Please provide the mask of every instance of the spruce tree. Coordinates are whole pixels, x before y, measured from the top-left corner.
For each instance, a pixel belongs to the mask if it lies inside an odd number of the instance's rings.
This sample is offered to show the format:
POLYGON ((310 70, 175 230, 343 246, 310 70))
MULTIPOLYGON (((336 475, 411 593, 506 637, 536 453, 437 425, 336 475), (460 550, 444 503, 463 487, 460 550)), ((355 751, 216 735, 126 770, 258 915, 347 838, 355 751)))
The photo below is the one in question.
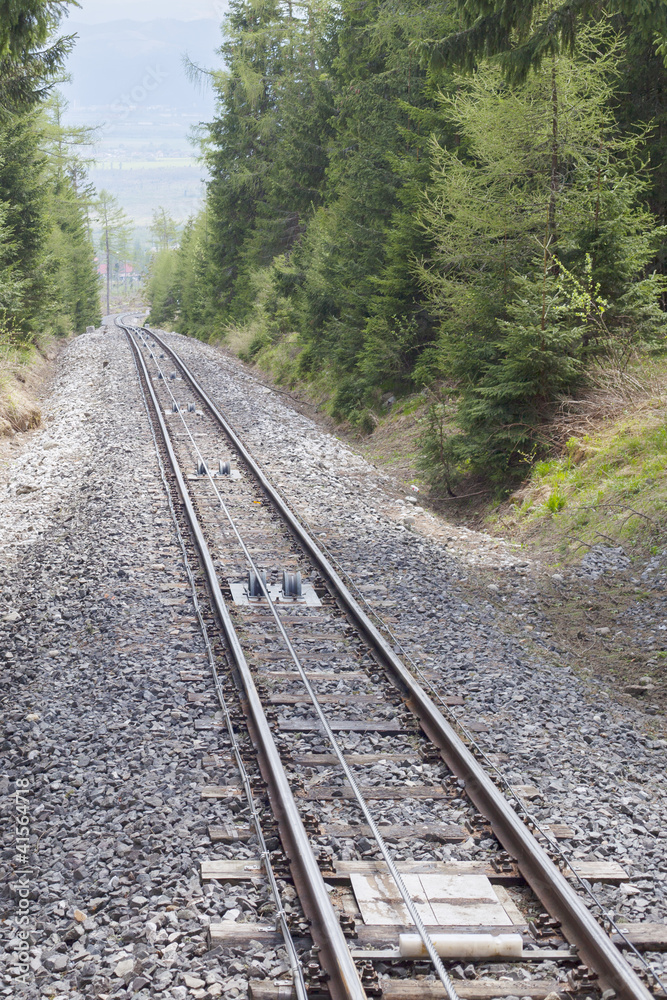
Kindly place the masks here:
POLYGON ((76 148, 90 140, 84 129, 65 129, 62 123, 63 102, 57 93, 47 100, 74 39, 53 37, 70 0, 0 0, 0 221, 2 249, 0 253, 0 308, 3 332, 15 342, 30 344, 42 332, 66 333, 97 321, 99 314, 97 283, 88 223, 88 208, 93 194, 85 182, 85 165, 76 148))
POLYGON ((53 37, 60 21, 66 14, 69 6, 78 5, 75 0, 0 0, 0 116, 27 110, 44 100, 48 95, 64 65, 67 54, 71 51, 74 41, 73 36, 53 37))
POLYGON ((422 236, 416 223, 418 191, 429 175, 424 153, 426 120, 432 99, 430 76, 411 51, 411 42, 448 23, 446 11, 425 11, 417 4, 399 7, 393 0, 361 7, 345 0, 336 21, 337 55, 332 64, 336 108, 323 203, 315 214, 303 240, 294 253, 296 322, 306 346, 301 365, 317 370, 327 366, 336 385, 334 412, 363 423, 367 407, 378 402, 381 392, 409 386, 411 369, 422 347, 432 335, 424 297, 405 260, 420 249, 422 236))
POLYGON ((17 339, 29 343, 43 316, 44 307, 50 300, 50 281, 47 263, 47 243, 50 225, 47 215, 47 191, 43 182, 46 165, 46 158, 40 147, 42 138, 39 128, 39 111, 32 110, 15 114, 0 122, 0 203, 4 204, 4 223, 10 235, 4 254, 5 267, 11 270, 13 278, 20 282, 21 295, 13 310, 7 310, 5 324, 17 339))
POLYGON ((146 287, 146 293, 150 306, 149 322, 158 326, 173 322, 177 314, 177 289, 176 285, 177 251, 168 248, 159 250, 152 258, 149 269, 149 275, 146 287))
POLYGON ((271 167, 277 124, 275 85, 282 71, 287 52, 283 12, 277 0, 260 0, 259 4, 245 0, 232 0, 225 22, 225 40, 221 50, 227 69, 218 75, 216 85, 220 111, 209 128, 205 149, 210 173, 207 202, 211 235, 209 250, 212 267, 208 276, 212 284, 210 293, 222 318, 227 319, 242 315, 249 305, 247 252, 255 226, 259 205, 265 198, 266 177, 271 167))
POLYGON ((454 0, 454 13, 458 15, 459 29, 436 41, 426 42, 423 47, 435 69, 446 65, 472 71, 483 59, 499 55, 506 75, 516 83, 525 81, 531 70, 540 68, 545 60, 561 53, 573 55, 583 26, 602 23, 605 14, 627 23, 637 36, 661 49, 667 41, 667 4, 662 0, 603 0, 517 0, 454 0))

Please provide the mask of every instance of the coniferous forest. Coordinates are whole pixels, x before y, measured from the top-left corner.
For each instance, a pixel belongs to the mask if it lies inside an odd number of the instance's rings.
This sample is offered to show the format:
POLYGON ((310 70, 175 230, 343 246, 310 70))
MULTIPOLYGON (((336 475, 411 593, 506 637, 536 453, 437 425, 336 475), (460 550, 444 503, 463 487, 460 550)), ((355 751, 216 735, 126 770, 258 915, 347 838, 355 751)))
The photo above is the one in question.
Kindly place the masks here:
POLYGON ((577 392, 595 367, 625 366, 644 352, 659 351, 665 338, 667 165, 667 4, 659 0, 458 0, 432 5, 414 0, 307 0, 232 0, 223 26, 222 69, 211 74, 219 111, 200 139, 210 176, 205 207, 186 227, 177 249, 165 248, 154 260, 149 289, 153 321, 208 340, 244 334, 246 359, 273 351, 279 377, 288 382, 312 380, 329 387, 332 414, 366 431, 387 399, 425 388, 431 401, 422 459, 432 481, 446 486, 470 471, 504 482, 549 448, 548 420, 561 399, 577 392))
POLYGON ((4 352, 25 351, 44 334, 66 334, 100 322, 99 289, 88 216, 95 195, 86 178, 86 163, 81 151, 91 140, 86 130, 63 125, 63 102, 55 88, 74 40, 58 33, 58 25, 68 6, 67 0, 26 0, 18 3, 1 0, 0 5, 0 345, 4 352))

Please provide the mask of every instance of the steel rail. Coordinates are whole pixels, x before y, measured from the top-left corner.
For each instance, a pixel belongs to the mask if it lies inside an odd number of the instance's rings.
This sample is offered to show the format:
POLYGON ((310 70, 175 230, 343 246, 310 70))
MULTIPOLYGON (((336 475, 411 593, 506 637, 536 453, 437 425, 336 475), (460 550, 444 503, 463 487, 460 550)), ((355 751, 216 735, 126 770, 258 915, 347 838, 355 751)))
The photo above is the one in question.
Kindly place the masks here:
POLYGON ((259 765, 269 790, 272 807, 289 860, 299 898, 310 921, 312 937, 319 949, 320 961, 329 978, 328 985, 333 1000, 367 1000, 365 992, 305 830, 250 671, 223 596, 210 552, 177 460, 159 402, 155 394, 144 360, 127 328, 119 322, 119 326, 124 330, 142 370, 192 533, 200 556, 215 609, 223 628, 231 655, 238 671, 253 729, 253 740, 258 748, 259 765))
POLYGON ((174 504, 172 493, 161 454, 157 436, 146 394, 143 387, 140 368, 135 354, 134 359, 157 460, 173 524, 181 551, 184 566, 190 587, 193 604, 204 642, 214 684, 225 722, 237 768, 240 774, 254 829, 258 840, 260 861, 265 869, 276 909, 276 914, 287 953, 297 1000, 308 1000, 306 985, 301 964, 289 925, 289 919, 284 907, 265 837, 260 815, 235 729, 221 683, 213 650, 197 592, 196 582, 174 504))
MULTIPOLYGON (((458 730, 502 786, 505 794, 516 803, 514 807, 531 829, 535 830, 548 842, 552 855, 557 852, 559 867, 567 866, 581 891, 587 895, 591 902, 600 912, 606 930, 620 937, 622 946, 628 949, 643 966, 646 974, 652 978, 659 989, 667 996, 667 986, 629 937, 626 930, 616 920, 585 879, 575 870, 573 860, 537 817, 524 804, 504 774, 492 760, 480 742, 445 702, 433 683, 424 673, 389 625, 372 606, 349 575, 341 566, 324 544, 320 542, 327 557, 340 572, 376 621, 393 642, 395 651, 399 651, 414 670, 420 680, 431 693, 458 730)), ((306 517, 299 515, 307 530, 311 530, 306 517)))
POLYGON ((512 808, 499 789, 368 617, 317 544, 305 530, 278 491, 269 480, 219 409, 175 350, 153 331, 144 327, 145 331, 169 353, 194 390, 201 398, 296 538, 328 582, 339 602, 386 667, 428 736, 439 747, 449 768, 465 781, 466 792, 482 814, 489 820, 497 838, 509 855, 515 858, 522 875, 550 914, 559 921, 569 942, 576 946, 582 961, 598 975, 603 989, 613 989, 620 1000, 652 1000, 652 995, 629 965, 582 900, 512 808))
MULTIPOLYGON (((195 440, 179 407, 178 411, 187 434, 207 473, 212 488, 245 556, 248 566, 254 573, 272 616, 311 701, 323 730, 336 756, 361 811, 410 916, 449 1000, 460 1000, 453 982, 442 962, 430 933, 427 929, 397 867, 368 805, 347 761, 341 746, 333 731, 305 669, 289 637, 282 621, 272 601, 259 569, 246 545, 230 512, 207 467, 204 457, 195 440)), ((165 384, 173 403, 178 407, 174 392, 165 384)), ((150 356, 154 357, 146 338, 141 334, 142 343, 150 350, 150 356)), ((158 371, 164 377, 159 362, 154 360, 158 371)))

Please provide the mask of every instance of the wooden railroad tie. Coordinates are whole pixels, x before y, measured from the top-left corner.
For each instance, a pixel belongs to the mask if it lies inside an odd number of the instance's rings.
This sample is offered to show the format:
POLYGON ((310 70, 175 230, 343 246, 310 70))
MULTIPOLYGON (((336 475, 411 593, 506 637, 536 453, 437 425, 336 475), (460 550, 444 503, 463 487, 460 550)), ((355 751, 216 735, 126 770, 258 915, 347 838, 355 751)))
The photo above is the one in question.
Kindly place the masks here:
MULTIPOLYGON (((282 941, 281 935, 272 925, 231 921, 211 922, 209 929, 209 942, 211 947, 221 944, 234 945, 241 945, 252 940, 256 940, 279 945, 282 941)), ((640 951, 667 951, 667 924, 640 924, 620 925, 629 941, 640 951)), ((360 924, 350 945, 384 947, 395 946, 400 933, 414 931, 412 926, 376 926, 360 924)), ((542 961, 547 957, 544 949, 524 950, 523 960, 542 961)), ((470 932, 471 927, 443 927, 442 932, 470 932)), ((478 927, 474 929, 480 933, 491 933, 506 929, 495 927, 478 927)), ((514 925, 513 930, 527 935, 527 925, 514 925)), ((613 934, 612 939, 617 946, 623 947, 621 936, 613 934)))
MULTIPOLYGON (((413 733, 416 728, 411 719, 382 720, 375 722, 353 720, 331 719, 327 721, 332 731, 376 732, 391 733, 413 733)), ((278 730, 285 732, 319 732, 321 727, 320 720, 312 718, 297 720, 278 719, 278 730)))
MULTIPOLYGON (((522 980, 519 987, 516 981, 488 980, 479 979, 468 981, 457 981, 456 988, 458 995, 464 1000, 487 1000, 521 994, 522 997, 529 997, 533 1000, 544 1000, 550 993, 558 991, 558 983, 554 980, 522 980)), ((438 982, 423 980, 403 980, 383 978, 381 982, 382 990, 382 1000, 445 1000, 446 994, 443 986, 438 982)), ((248 990, 249 1000, 296 1000, 296 993, 292 984, 287 982, 273 983, 264 981, 250 980, 248 990)))
MULTIPOLYGON (((429 861, 399 861, 395 863, 400 872, 406 874, 484 874, 495 884, 510 884, 523 881, 517 871, 497 872, 491 863, 482 861, 457 861, 451 862, 429 861)), ((201 876, 203 881, 216 880, 227 882, 249 880, 263 875, 263 869, 258 859, 231 860, 221 859, 201 862, 201 876)), ((579 876, 593 882, 616 884, 628 881, 630 877, 617 862, 596 861, 592 862, 575 862, 573 866, 579 876)), ((382 861, 334 860, 331 874, 326 876, 326 881, 343 885, 349 882, 353 874, 369 875, 374 874, 383 875, 389 873, 386 865, 382 861)))

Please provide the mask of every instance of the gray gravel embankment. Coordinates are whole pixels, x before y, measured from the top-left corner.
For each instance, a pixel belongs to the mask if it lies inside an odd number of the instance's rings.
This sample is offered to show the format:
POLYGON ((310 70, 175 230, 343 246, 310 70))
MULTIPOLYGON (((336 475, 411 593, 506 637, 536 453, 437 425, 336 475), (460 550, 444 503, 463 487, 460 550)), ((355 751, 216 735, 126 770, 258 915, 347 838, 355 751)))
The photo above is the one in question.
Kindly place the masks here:
MULTIPOLYGON (((230 822, 229 807, 199 801, 199 787, 210 779, 200 765, 202 755, 222 742, 216 734, 194 730, 194 718, 212 711, 188 705, 180 670, 206 668, 128 349, 119 334, 110 331, 77 338, 63 355, 43 427, 1 474, 3 521, 0 529, 3 734, 0 996, 99 996, 235 996, 245 990, 245 966, 228 955, 205 954, 204 926, 226 914, 261 914, 265 901, 262 888, 200 887, 197 860, 214 855, 205 835, 207 821, 230 822), (15 935, 17 847, 14 828, 25 780, 32 837, 29 856, 31 970, 25 987, 20 982, 21 939, 15 935)), ((482 536, 443 528, 453 553, 430 537, 428 515, 388 497, 382 475, 212 349, 177 337, 179 347, 268 471, 356 580, 370 602, 389 618, 421 664, 439 672, 444 689, 465 694, 464 718, 489 725, 479 740, 491 752, 509 758, 500 765, 514 784, 536 784, 543 796, 535 808, 543 821, 570 823, 577 835, 567 846, 576 857, 620 860, 633 876, 627 887, 600 890, 606 906, 627 919, 667 920, 666 865, 661 846, 667 834, 664 745, 650 737, 644 717, 580 681, 553 657, 506 633, 493 607, 464 595, 471 563, 495 567, 522 601, 525 566, 512 550, 482 536)), ((253 975, 274 974, 281 966, 280 952, 256 950, 253 975)), ((226 854, 240 858, 252 845, 226 854)))

